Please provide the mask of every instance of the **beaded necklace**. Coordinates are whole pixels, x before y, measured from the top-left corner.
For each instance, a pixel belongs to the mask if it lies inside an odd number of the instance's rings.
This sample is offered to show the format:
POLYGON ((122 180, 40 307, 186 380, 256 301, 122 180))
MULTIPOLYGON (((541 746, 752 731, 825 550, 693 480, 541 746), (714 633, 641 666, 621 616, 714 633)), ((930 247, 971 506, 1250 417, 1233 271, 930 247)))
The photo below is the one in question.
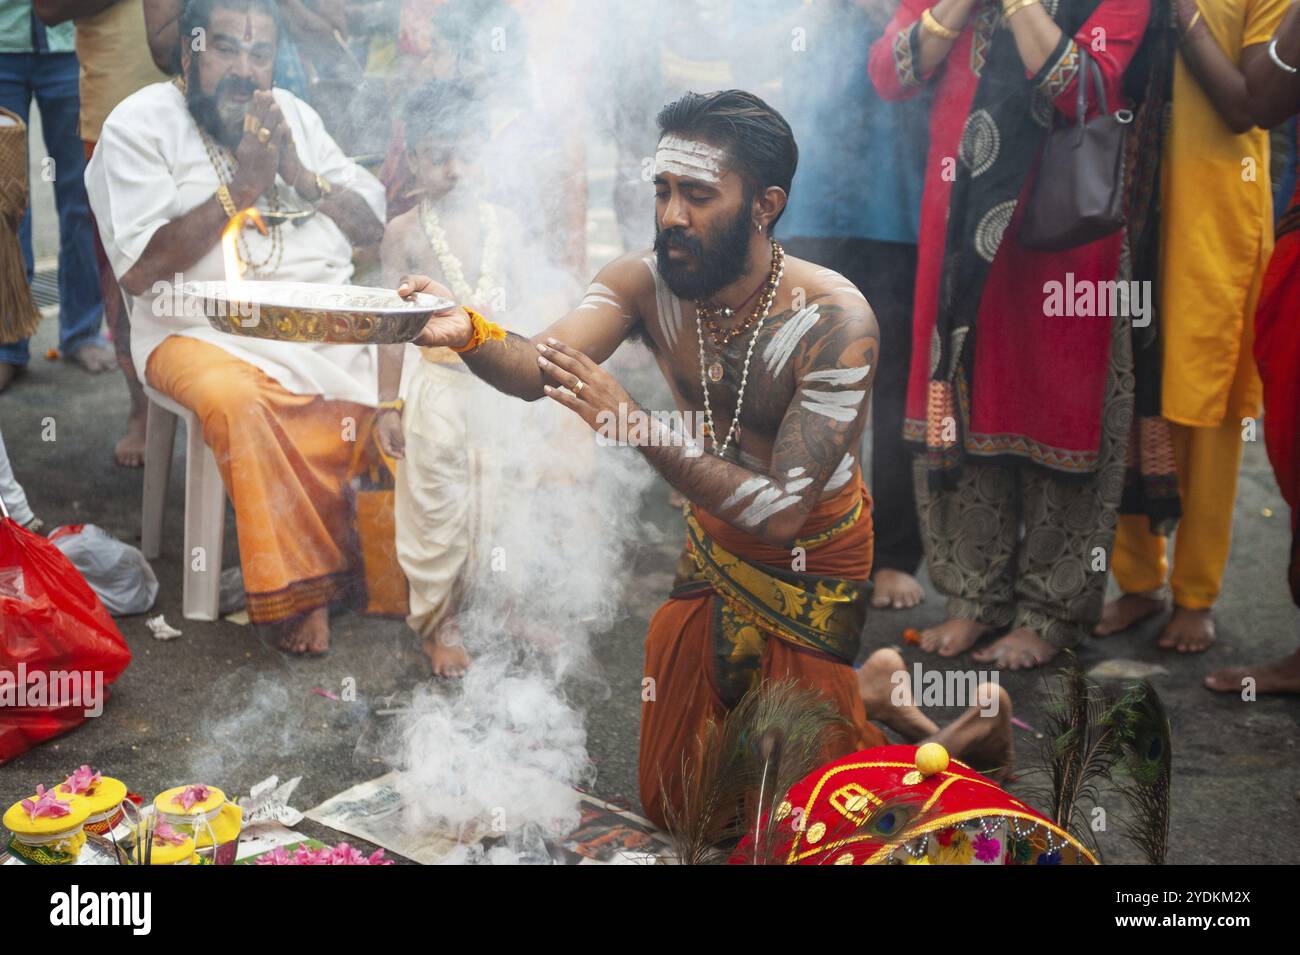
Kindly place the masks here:
POLYGON ((755 306, 756 323, 746 351, 734 414, 727 435, 720 446, 717 440, 708 386, 710 378, 716 382, 722 378, 720 362, 715 361, 706 374, 706 361, 703 326, 704 321, 698 302, 696 309, 697 334, 699 349, 701 384, 705 409, 705 424, 709 437, 713 440, 714 454, 724 458, 738 429, 752 355, 761 329, 769 314, 784 274, 784 251, 778 242, 772 240, 772 264, 766 289, 763 296, 755 306))

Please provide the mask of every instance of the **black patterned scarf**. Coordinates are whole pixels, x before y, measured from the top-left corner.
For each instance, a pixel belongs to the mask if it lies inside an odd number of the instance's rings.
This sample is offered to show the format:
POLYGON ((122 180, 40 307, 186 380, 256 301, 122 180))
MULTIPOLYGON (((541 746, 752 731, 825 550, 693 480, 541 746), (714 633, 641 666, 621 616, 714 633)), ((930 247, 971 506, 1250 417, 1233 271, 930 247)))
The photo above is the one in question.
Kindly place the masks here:
MULTIPOLYGON (((1062 38, 1037 75, 1028 79, 1012 32, 1002 21, 999 2, 991 0, 976 11, 971 65, 979 79, 959 149, 959 171, 951 194, 932 353, 926 459, 932 486, 945 486, 958 474, 964 441, 938 426, 945 418, 966 426, 957 404, 958 390, 969 396, 972 335, 988 275, 1024 188, 1054 120, 1053 99, 1065 90, 1079 72, 1079 51, 1072 38, 1100 4, 1100 0, 1045 0, 1044 6, 1064 32, 1062 38)), ((918 32, 912 31, 911 62, 919 62, 918 32)))

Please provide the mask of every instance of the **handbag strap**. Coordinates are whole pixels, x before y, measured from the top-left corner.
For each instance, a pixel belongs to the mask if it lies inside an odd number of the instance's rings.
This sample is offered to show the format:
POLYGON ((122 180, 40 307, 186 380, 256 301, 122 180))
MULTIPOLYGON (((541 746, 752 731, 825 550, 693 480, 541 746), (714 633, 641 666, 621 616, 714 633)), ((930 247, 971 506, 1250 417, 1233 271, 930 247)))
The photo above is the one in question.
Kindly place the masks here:
POLYGON ((1108 100, 1104 84, 1104 79, 1100 66, 1095 59, 1090 56, 1084 48, 1080 47, 1078 51, 1081 62, 1077 85, 1077 125, 1081 128, 1087 124, 1088 90, 1089 85, 1095 85, 1099 107, 1099 115, 1105 116, 1109 113, 1108 100))

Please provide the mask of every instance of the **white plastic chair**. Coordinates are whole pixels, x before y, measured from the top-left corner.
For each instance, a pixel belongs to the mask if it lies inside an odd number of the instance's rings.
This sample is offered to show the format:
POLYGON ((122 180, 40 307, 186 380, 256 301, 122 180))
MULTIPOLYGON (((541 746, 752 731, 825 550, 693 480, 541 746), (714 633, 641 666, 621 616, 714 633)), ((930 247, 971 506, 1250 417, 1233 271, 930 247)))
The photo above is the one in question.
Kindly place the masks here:
POLYGON ((160 557, 162 529, 177 421, 184 420, 186 428, 186 458, 183 575, 183 615, 186 619, 210 621, 217 620, 222 562, 226 495, 215 457, 203 440, 202 428, 194 413, 146 385, 144 389, 148 399, 144 464, 142 523, 142 550, 146 558, 152 560, 160 557))

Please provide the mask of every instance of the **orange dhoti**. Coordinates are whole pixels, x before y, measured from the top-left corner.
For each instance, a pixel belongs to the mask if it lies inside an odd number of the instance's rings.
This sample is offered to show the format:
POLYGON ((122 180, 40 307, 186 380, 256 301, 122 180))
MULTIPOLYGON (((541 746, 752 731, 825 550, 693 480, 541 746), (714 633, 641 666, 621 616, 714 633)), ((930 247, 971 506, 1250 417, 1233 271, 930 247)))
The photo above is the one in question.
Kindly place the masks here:
POLYGON ((640 736, 639 779, 641 802, 648 818, 664 827, 666 806, 680 806, 683 759, 695 759, 701 732, 710 720, 720 720, 744 693, 762 681, 791 680, 824 696, 849 723, 832 731, 823 757, 828 761, 862 748, 885 744, 885 736, 868 722, 852 665, 857 655, 873 553, 870 499, 861 483, 852 483, 842 492, 816 506, 793 548, 774 547, 699 510, 687 510, 687 543, 671 598, 654 615, 647 634, 645 677, 640 736))
POLYGON ((194 412, 201 423, 205 443, 213 452, 234 508, 249 618, 253 623, 270 624, 351 599, 359 592, 360 579, 350 482, 355 475, 358 443, 368 434, 374 409, 358 403, 291 393, 261 370, 210 343, 172 335, 150 353, 145 377, 149 385, 194 412))

